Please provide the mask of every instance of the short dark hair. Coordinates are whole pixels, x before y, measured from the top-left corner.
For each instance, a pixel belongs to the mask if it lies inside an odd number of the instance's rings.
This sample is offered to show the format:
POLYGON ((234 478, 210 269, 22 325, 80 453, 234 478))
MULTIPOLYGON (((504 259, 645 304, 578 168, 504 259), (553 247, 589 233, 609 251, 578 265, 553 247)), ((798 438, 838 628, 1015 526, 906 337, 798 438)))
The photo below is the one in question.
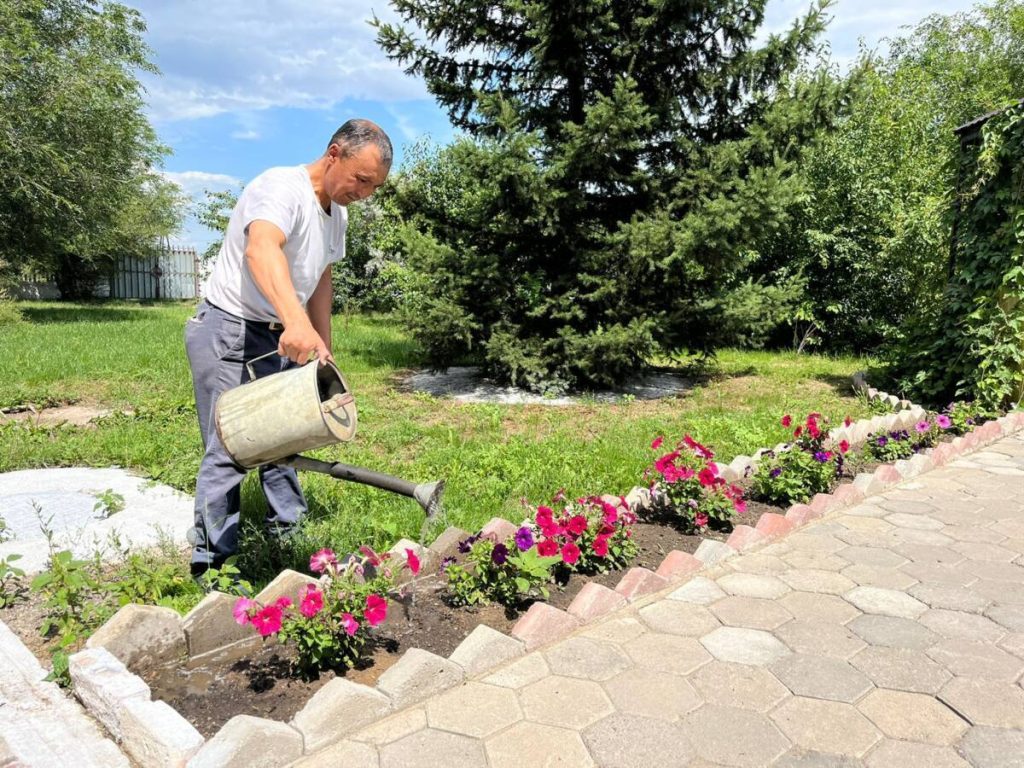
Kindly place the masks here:
POLYGON ((350 119, 343 124, 332 136, 328 145, 337 144, 341 149, 342 156, 346 157, 350 156, 365 146, 372 144, 378 148, 381 162, 385 165, 390 167, 393 159, 393 150, 391 142, 386 133, 377 125, 371 121, 364 119, 350 119))

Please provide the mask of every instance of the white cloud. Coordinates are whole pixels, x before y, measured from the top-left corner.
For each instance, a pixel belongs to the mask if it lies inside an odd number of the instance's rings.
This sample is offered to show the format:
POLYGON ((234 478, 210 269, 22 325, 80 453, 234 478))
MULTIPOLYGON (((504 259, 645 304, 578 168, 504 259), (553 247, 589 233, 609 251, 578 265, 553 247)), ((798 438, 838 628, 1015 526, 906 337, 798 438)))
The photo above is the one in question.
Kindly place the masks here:
MULTIPOLYGON (((272 4, 272 15, 264 4, 233 0, 203 1, 129 0, 144 15, 148 28, 146 39, 163 74, 159 77, 143 75, 151 117, 158 122, 194 119, 228 113, 283 107, 326 109, 345 99, 363 99, 381 102, 430 98, 420 79, 406 76, 399 65, 387 60, 375 42, 375 31, 368 23, 372 15, 364 3, 353 0, 286 0, 272 4)), ((375 10, 383 19, 393 18, 388 6, 375 10)))

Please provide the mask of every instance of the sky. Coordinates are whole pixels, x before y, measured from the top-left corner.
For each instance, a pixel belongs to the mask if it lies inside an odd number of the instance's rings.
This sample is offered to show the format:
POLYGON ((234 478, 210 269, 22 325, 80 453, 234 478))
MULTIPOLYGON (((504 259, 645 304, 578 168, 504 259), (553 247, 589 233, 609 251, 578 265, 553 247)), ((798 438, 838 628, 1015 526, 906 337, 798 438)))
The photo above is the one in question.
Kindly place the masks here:
MULTIPOLYGON (((400 66, 388 60, 376 45, 372 17, 387 21, 396 17, 385 0, 125 0, 142 14, 148 27, 145 37, 161 75, 139 74, 146 91, 147 113, 162 143, 171 150, 162 171, 196 202, 209 190, 237 189, 267 167, 308 163, 321 155, 332 132, 349 117, 366 117, 381 125, 394 142, 397 168, 409 146, 424 138, 444 144, 454 136, 445 114, 438 108, 420 79, 403 74, 400 66)), ((860 45, 883 51, 886 38, 898 35, 932 13, 948 14, 970 10, 969 0, 837 0, 829 11, 832 18, 826 34, 834 60, 842 67, 855 58, 860 45)), ((810 6, 810 0, 769 0, 761 36, 784 30, 810 6)), ((190 217, 175 242, 202 248, 217 236, 190 217)))

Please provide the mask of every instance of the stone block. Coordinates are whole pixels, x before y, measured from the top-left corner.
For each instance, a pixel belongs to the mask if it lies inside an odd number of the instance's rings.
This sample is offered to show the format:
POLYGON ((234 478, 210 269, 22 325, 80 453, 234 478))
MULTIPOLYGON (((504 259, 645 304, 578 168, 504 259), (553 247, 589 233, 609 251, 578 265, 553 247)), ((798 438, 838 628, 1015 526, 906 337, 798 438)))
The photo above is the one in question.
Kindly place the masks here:
POLYGON ((903 459, 894 461, 891 467, 904 479, 909 479, 915 477, 919 474, 917 468, 910 464, 909 460, 903 459))
POLYGON ((615 587, 615 591, 631 602, 643 596, 650 594, 668 586, 668 580, 648 569, 640 567, 634 567, 625 573, 615 587))
POLYGON ((377 689, 342 678, 334 678, 316 692, 292 720, 291 725, 303 735, 306 753, 317 750, 331 743, 352 735, 363 727, 371 724, 384 717, 392 708, 391 699, 377 689))
POLYGON ((255 645, 261 640, 251 626, 241 626, 235 621, 232 610, 238 597, 212 591, 183 618, 183 625, 189 656, 193 658, 241 641, 251 641, 255 645))
POLYGON ((814 510, 818 512, 823 516, 838 506, 832 494, 822 493, 816 493, 808 505, 814 510))
POLYGON ((853 386, 856 391, 866 391, 867 389, 866 374, 862 371, 857 371, 851 377, 853 386))
POLYGON ((913 404, 910 400, 906 399, 899 399, 899 407, 902 409, 907 409, 912 408, 913 404))
POLYGON ((729 483, 735 482, 742 479, 742 475, 738 472, 730 465, 724 464, 719 462, 714 464, 717 468, 719 476, 729 483))
POLYGON ((868 386, 866 390, 868 398, 872 400, 878 399, 879 394, 879 390, 873 387, 868 386))
POLYGON ((626 498, 627 503, 632 511, 638 512, 650 509, 652 505, 650 489, 638 486, 633 488, 627 493, 626 498))
POLYGON ((400 709, 460 683, 464 677, 463 669, 456 663, 419 648, 409 648, 397 663, 386 670, 377 681, 377 688, 392 699, 394 709, 400 709))
POLYGON ((691 554, 676 550, 668 552, 656 571, 658 575, 670 580, 676 579, 695 572, 704 567, 704 563, 696 558, 691 554))
POLYGON ((841 507, 852 506, 859 503, 864 500, 865 496, 864 492, 852 484, 845 483, 840 485, 832 492, 832 496, 835 501, 837 507, 841 507))
POLYGON ((954 459, 957 453, 951 444, 943 443, 934 447, 929 455, 932 461, 935 466, 942 466, 954 459))
POLYGON ((962 442, 963 452, 966 453, 973 451, 979 447, 981 443, 981 440, 975 432, 971 432, 961 437, 962 442))
POLYGON ((541 646, 555 641, 567 635, 579 626, 580 622, 576 617, 542 602, 537 602, 532 605, 526 613, 520 618, 512 629, 511 634, 525 643, 527 651, 531 651, 541 646))
POLYGON ((181 616, 172 609, 160 606, 128 604, 122 607, 86 641, 86 648, 105 648, 127 666, 135 668, 174 659, 187 653, 181 616))
POLYGON ((69 672, 75 694, 92 716, 98 720, 119 742, 122 738, 121 711, 123 703, 131 699, 150 700, 149 686, 139 677, 129 672, 125 665, 103 647, 78 652, 69 656, 69 672))
POLYGON ((885 483, 872 473, 860 473, 854 478, 852 485, 862 492, 866 497, 881 492, 885 487, 885 483))
POLYGON ((440 559, 451 556, 457 553, 458 549, 458 544, 469 537, 469 533, 457 527, 450 526, 434 540, 428 548, 440 559))
POLYGON ((188 764, 188 768, 278 768, 302 757, 303 746, 302 735, 286 724, 271 720, 244 715, 238 715, 230 719, 215 736, 208 740, 188 764))
POLYGON ((484 624, 480 624, 468 635, 450 655, 449 659, 463 669, 466 677, 473 677, 504 663, 525 655, 525 647, 522 641, 504 634, 484 624))
POLYGON ((173 708, 163 701, 135 698, 122 702, 121 721, 122 732, 121 747, 135 762, 140 768, 168 768, 182 766, 203 746, 204 740, 201 734, 173 708))
POLYGON ((768 537, 763 533, 748 525, 739 525, 735 526, 726 543, 738 552, 742 552, 746 550, 751 549, 767 541, 768 537))
POLYGON ((317 585, 319 581, 311 576, 289 569, 285 569, 278 574, 269 584, 255 596, 255 600, 263 605, 272 603, 281 597, 287 597, 297 603, 299 593, 308 585, 317 585))
POLYGON ((741 455, 734 458, 729 465, 737 474, 738 479, 747 476, 748 468, 752 474, 756 469, 757 462, 752 457, 741 455))
POLYGON ((935 468, 935 463, 928 455, 922 454, 916 454, 908 460, 909 466, 916 471, 917 474, 927 472, 935 468))
POLYGON ((893 466, 885 464, 876 468, 873 474, 876 480, 882 484, 883 488, 900 483, 904 478, 893 466))
POLYGON ((795 526, 793 522, 782 515, 775 513, 763 513, 754 528, 771 540, 784 535, 792 530, 795 526))
POLYGON ((785 514, 786 519, 792 522, 795 527, 802 526, 811 520, 821 518, 821 514, 807 505, 798 503, 791 506, 785 514))
POLYGON ((704 539, 695 551, 694 556, 708 566, 726 559, 735 555, 737 551, 723 542, 718 541, 711 539, 704 539))
POLYGON ((900 398, 894 395, 889 394, 885 398, 885 402, 889 405, 894 408, 900 408, 900 398))
POLYGON ((500 517, 493 517, 485 524, 481 530, 481 537, 490 539, 499 543, 503 542, 514 535, 518 528, 517 526, 505 519, 500 517))
POLYGON ((625 606, 627 602, 625 596, 607 587, 594 582, 587 582, 568 607, 567 612, 582 623, 587 623, 606 615, 625 606))

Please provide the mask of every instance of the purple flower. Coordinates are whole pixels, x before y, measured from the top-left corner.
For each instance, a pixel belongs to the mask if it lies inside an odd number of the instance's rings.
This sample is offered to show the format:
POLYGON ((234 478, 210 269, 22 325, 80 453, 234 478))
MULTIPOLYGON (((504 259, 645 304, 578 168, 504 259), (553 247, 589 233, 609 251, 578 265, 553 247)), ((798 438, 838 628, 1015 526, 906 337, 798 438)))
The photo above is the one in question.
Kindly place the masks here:
POLYGON ((828 453, 822 451, 814 452, 814 460, 820 463, 825 463, 829 461, 830 457, 828 453))
POLYGON ((494 546, 491 555, 492 562, 496 565, 504 565, 508 557, 508 549, 503 543, 499 543, 494 546))
POLYGON ((523 526, 517 530, 514 539, 516 545, 520 551, 525 551, 530 549, 534 543, 533 533, 529 527, 523 526))
POLYGON ((888 441, 887 437, 883 435, 877 438, 876 442, 879 447, 883 447, 887 445, 888 441))
POLYGON ((472 535, 458 543, 458 549, 460 553, 465 554, 470 552, 473 544, 479 539, 479 535, 472 535))
POLYGON ((943 414, 936 415, 935 424, 942 429, 948 429, 951 425, 951 420, 947 415, 943 414))
POLYGON ((782 469, 777 467, 777 468, 772 469, 769 474, 772 479, 776 478, 782 473, 782 469))
POLYGON ((915 425, 915 429, 918 433, 922 433, 927 432, 930 428, 930 423, 926 420, 922 420, 915 425))
POLYGON ((449 566, 455 563, 455 557, 445 557, 441 562, 440 567, 440 571, 445 572, 449 566))

